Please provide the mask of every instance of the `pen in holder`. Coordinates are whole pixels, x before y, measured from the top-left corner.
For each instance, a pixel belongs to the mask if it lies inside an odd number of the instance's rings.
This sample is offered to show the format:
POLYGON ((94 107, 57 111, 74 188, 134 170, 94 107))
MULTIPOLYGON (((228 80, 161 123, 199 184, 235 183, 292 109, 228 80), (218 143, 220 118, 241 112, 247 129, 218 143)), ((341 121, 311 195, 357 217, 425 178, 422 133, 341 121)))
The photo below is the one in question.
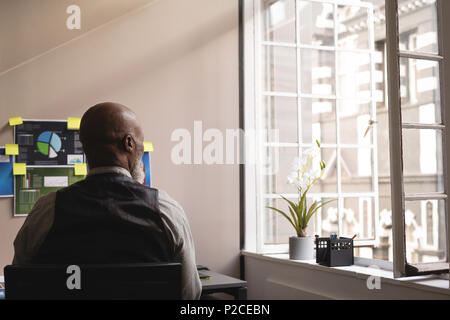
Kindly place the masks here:
POLYGON ((319 264, 331 267, 342 266, 354 265, 353 240, 356 237, 350 238, 346 238, 342 237, 338 238, 335 236, 327 238, 316 238, 316 262, 319 264))

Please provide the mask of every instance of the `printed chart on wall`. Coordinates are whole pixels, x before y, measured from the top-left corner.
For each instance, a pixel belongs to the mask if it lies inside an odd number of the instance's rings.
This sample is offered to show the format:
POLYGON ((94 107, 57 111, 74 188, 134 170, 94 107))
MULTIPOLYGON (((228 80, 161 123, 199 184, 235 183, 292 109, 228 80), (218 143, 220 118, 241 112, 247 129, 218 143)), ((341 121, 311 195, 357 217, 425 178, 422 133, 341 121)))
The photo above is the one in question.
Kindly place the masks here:
MULTIPOLYGON (((14 127, 15 144, 18 145, 18 153, 15 157, 15 164, 12 156, 1 156, 0 148, 0 176, 1 182, 0 195, 14 194, 14 216, 25 216, 29 214, 37 200, 41 197, 84 179, 88 170, 79 137, 79 121, 77 127, 73 128, 69 121, 61 120, 23 120, 23 123, 19 124, 14 127), (85 169, 77 172, 81 165, 85 169), (16 172, 16 165, 22 169, 16 172), (7 190, 8 182, 11 190, 7 190)), ((145 174, 144 184, 151 188, 150 153, 153 149, 152 143, 143 143, 148 145, 142 158, 145 174)), ((71 120, 80 118, 67 118, 71 120)))
POLYGON ((27 215, 40 197, 84 179, 84 175, 75 175, 74 165, 86 163, 79 137, 79 130, 69 130, 67 121, 63 120, 23 120, 22 124, 15 126, 14 130, 15 142, 18 146, 19 150, 19 154, 15 156, 15 162, 26 164, 26 170, 21 174, 15 175, 14 180, 14 216, 20 216, 27 215))
POLYGON ((15 126, 15 143, 19 145, 19 154, 16 158, 16 162, 21 163, 26 163, 27 165, 39 165, 50 166, 73 165, 77 163, 84 163, 84 157, 81 143, 79 139, 79 130, 67 130, 67 121, 24 120, 22 125, 15 126))
POLYGON ((27 171, 25 175, 16 176, 15 183, 15 216, 27 215, 31 210, 38 198, 52 192, 68 186, 84 179, 84 176, 75 176, 73 167, 47 167, 27 167, 27 171))
POLYGON ((149 187, 151 187, 151 179, 150 160, 150 154, 149 152, 145 152, 142 158, 142 159, 144 166, 145 177, 144 184, 145 185, 149 187))
POLYGON ((13 156, 6 155, 4 147, 0 147, 0 197, 14 197, 13 163, 13 156))

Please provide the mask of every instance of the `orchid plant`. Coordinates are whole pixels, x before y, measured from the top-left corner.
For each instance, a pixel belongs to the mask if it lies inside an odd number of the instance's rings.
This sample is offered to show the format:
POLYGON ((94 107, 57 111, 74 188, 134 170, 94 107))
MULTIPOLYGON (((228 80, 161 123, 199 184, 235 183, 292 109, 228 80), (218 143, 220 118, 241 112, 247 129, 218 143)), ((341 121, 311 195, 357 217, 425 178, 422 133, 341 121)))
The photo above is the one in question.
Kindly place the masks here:
POLYGON ((318 157, 320 153, 320 142, 316 139, 316 144, 311 148, 305 151, 300 159, 296 157, 293 170, 288 177, 288 183, 296 186, 299 196, 298 201, 294 202, 281 195, 280 196, 289 204, 289 214, 282 211, 282 210, 272 207, 266 207, 284 216, 290 223, 294 227, 298 237, 306 237, 307 235, 306 229, 312 216, 322 207, 333 200, 327 201, 316 201, 308 208, 306 196, 310 189, 318 180, 322 178, 325 172, 326 165, 324 161, 318 161, 318 157))

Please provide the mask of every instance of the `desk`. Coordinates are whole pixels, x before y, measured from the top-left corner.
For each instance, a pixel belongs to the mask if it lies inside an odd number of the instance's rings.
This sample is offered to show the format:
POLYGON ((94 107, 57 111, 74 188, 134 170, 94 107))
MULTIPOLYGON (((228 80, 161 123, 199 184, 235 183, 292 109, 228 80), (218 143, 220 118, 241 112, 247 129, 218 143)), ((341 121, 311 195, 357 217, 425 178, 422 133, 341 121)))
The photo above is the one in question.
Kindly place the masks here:
POLYGON ((234 278, 218 273, 208 270, 203 270, 199 271, 203 274, 210 276, 210 279, 201 279, 202 287, 202 296, 213 293, 226 293, 234 296, 236 300, 247 300, 247 282, 239 279, 234 278))
MULTIPOLYGON (((202 295, 205 295, 215 293, 226 293, 234 296, 236 300, 247 300, 247 282, 218 273, 209 270, 201 269, 201 273, 202 273, 211 277, 210 279, 205 279, 201 280, 202 288, 202 295)), ((0 291, 0 300, 4 298, 4 294, 3 296, 0 291)), ((0 277, 0 282, 4 282, 3 277, 0 277)))

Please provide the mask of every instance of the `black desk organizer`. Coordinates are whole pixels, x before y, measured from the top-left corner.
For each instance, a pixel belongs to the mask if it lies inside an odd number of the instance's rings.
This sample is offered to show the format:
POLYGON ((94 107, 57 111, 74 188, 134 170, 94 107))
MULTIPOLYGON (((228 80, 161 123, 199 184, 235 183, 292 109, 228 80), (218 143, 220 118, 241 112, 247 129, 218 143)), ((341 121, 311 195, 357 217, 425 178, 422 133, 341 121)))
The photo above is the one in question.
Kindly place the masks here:
POLYGON ((354 264, 353 239, 340 237, 333 240, 329 238, 316 238, 316 262, 319 264, 331 267, 342 266, 348 266, 354 264))

